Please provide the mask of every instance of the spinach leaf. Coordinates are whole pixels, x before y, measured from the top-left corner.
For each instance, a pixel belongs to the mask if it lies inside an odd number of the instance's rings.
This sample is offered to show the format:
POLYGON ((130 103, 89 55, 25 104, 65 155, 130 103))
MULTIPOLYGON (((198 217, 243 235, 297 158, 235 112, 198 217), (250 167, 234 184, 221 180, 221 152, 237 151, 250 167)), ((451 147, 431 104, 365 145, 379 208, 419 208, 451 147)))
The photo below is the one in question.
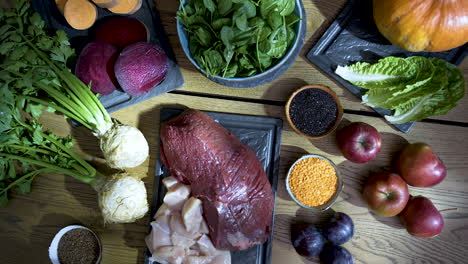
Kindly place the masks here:
POLYGON ((218 75, 224 67, 224 63, 223 58, 220 53, 216 50, 208 50, 204 52, 204 56, 206 69, 208 74, 213 75, 218 75))
MULTIPOLYGON (((248 0, 242 1, 242 4, 234 13, 245 14, 247 18, 251 18, 256 16, 256 7, 251 1, 248 0)), ((235 14, 234 15, 235 17, 235 14)))
POLYGON ((231 63, 227 68, 227 70, 225 71, 223 76, 229 78, 235 77, 237 75, 238 69, 238 64, 236 63, 231 63))
POLYGON ((214 4, 213 0, 203 0, 204 5, 206 8, 207 9, 212 13, 214 13, 216 9, 215 2, 214 4))
POLYGON ((283 20, 283 16, 277 11, 273 10, 269 13, 268 20, 267 18, 268 23, 271 27, 274 30, 282 26, 284 21, 283 20))
POLYGON ((232 22, 233 21, 229 18, 221 18, 214 20, 212 24, 214 30, 221 30, 223 26, 229 26, 232 22))
POLYGON ((295 6, 295 0, 276 0, 277 7, 279 11, 282 16, 287 16, 294 12, 295 6))
POLYGON ((195 40, 203 46, 205 47, 209 47, 212 46, 213 37, 210 31, 204 27, 203 26, 199 26, 194 32, 194 36, 195 40))
POLYGON ((235 18, 237 28, 241 30, 241 31, 245 31, 249 29, 247 20, 247 16, 244 14, 241 15, 235 18))
POLYGON ((233 5, 232 0, 219 0, 218 3, 218 12, 221 16, 225 16, 231 9, 233 5))
POLYGON ((235 37, 235 33, 233 29, 231 27, 225 26, 221 29, 220 35, 221 39, 225 46, 229 48, 230 47, 232 46, 232 42, 235 37))
POLYGON ((295 24, 296 23, 301 20, 295 13, 293 13, 285 17, 287 26, 291 26, 295 24))
POLYGON ((209 75, 221 75, 227 77, 235 77, 250 76, 266 70, 284 56, 288 48, 293 44, 295 37, 293 26, 300 19, 293 13, 295 6, 295 0, 260 0, 256 1, 248 0, 189 0, 177 13, 177 19, 182 23, 189 33, 189 49, 194 61, 209 75))
POLYGON ((269 41, 271 45, 271 46, 270 50, 266 53, 270 56, 274 58, 281 58, 285 53, 287 49, 288 45, 288 37, 287 30, 285 25, 284 25, 279 28, 273 31, 271 35, 269 37, 269 41))
POLYGON ((296 37, 296 35, 293 29, 289 26, 286 27, 287 33, 287 38, 288 46, 292 46, 296 37))

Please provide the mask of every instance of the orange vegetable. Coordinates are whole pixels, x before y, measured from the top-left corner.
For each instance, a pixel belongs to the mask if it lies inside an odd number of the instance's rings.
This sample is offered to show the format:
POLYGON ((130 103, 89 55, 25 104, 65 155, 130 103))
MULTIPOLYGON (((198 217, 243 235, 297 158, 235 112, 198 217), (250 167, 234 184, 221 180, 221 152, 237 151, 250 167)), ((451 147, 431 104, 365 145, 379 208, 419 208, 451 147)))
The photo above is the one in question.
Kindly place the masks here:
POLYGON ((142 4, 142 0, 120 0, 120 2, 116 5, 113 7, 107 9, 111 11, 111 12, 121 14, 132 14, 136 12, 141 8, 142 4))
POLYGON ((92 0, 96 5, 102 8, 111 8, 117 5, 120 1, 121 0, 92 0))
POLYGON ((289 178, 289 186, 295 198, 304 205, 311 207, 323 205, 330 200, 337 190, 338 180, 335 169, 329 162, 323 159, 311 157, 301 160, 295 164, 291 171, 289 178))
POLYGON ((465 44, 468 40, 468 0, 373 0, 373 13, 375 22, 380 32, 393 44, 410 51, 430 51, 435 52, 448 50, 465 44))
POLYGON ((76 29, 81 30, 88 29, 93 25, 97 18, 97 10, 95 5, 86 0, 68 0, 64 7, 64 16, 70 26, 76 29))
POLYGON ((67 1, 68 0, 55 0, 57 6, 59 10, 63 15, 64 12, 64 8, 67 1))

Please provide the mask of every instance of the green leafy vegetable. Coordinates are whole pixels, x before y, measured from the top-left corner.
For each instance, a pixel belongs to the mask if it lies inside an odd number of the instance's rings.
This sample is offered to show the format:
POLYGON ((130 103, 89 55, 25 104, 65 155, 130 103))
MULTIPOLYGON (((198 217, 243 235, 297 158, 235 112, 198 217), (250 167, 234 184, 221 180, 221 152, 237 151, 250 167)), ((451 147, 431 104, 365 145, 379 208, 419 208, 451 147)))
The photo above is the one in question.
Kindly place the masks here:
POLYGON ((441 59, 415 56, 407 58, 389 57, 380 60, 374 64, 361 62, 345 67, 337 67, 336 74, 356 85, 367 90, 362 100, 368 106, 394 110, 393 116, 384 116, 390 123, 403 123, 420 120, 430 116, 447 114, 465 94, 463 75, 457 67, 441 59))
POLYGON ((177 13, 177 18, 184 26, 189 33, 189 47, 192 57, 208 75, 220 75, 224 77, 237 77, 250 76, 263 72, 283 58, 288 50, 292 45, 296 36, 292 26, 300 20, 293 12, 295 8, 295 0, 261 0, 257 1, 247 0, 189 0, 177 13))
POLYGON ((21 194, 29 193, 31 189, 31 183, 38 174, 49 172, 59 172, 73 177, 86 183, 90 183, 94 180, 97 173, 95 169, 71 150, 73 143, 71 137, 60 138, 49 131, 44 131, 41 125, 34 120, 24 120, 20 113, 21 108, 18 108, 23 97, 15 95, 6 85, 0 86, 0 104, 2 107, 0 114, 1 119, 0 150, 0 206, 6 206, 8 199, 8 193, 12 191, 21 194))
MULTIPOLYGON (((92 131, 100 140, 100 146, 108 165, 114 168, 121 168, 136 167, 145 161, 148 155, 148 144, 142 133, 136 128, 123 125, 112 119, 96 95, 91 92, 90 85, 85 84, 69 71, 66 65, 69 58, 75 54, 64 31, 56 31, 54 36, 50 36, 41 17, 31 7, 28 0, 18 0, 15 9, 8 11, 0 10, 0 31, 4 33, 0 37, 0 86, 13 90, 22 97, 18 104, 27 104, 24 110, 37 119, 45 105, 50 110, 59 111, 67 117, 75 120, 92 131)), ((209 45, 212 37, 212 30, 209 24, 200 16, 190 17, 191 23, 197 23, 196 36, 201 44, 209 45)), ((188 10, 192 13, 198 12, 209 13, 203 4, 214 5, 212 1, 198 2, 194 7, 188 10)))
POLYGON ((88 163, 81 158, 71 149, 73 145, 71 137, 59 137, 49 131, 44 131, 41 125, 36 120, 23 117, 20 113, 23 97, 15 93, 4 85, 0 87, 0 93, 5 96, 0 97, 0 105, 4 106, 0 113, 1 117, 11 117, 7 119, 2 119, 2 132, 0 136, 0 207, 7 207, 9 196, 12 192, 19 194, 25 194, 31 192, 31 185, 36 176, 45 173, 61 173, 75 178, 90 185, 97 191, 100 208, 105 222, 125 223, 134 221, 144 216, 148 210, 146 191, 144 184, 139 177, 125 173, 118 174, 108 177, 101 174, 88 163))
MULTIPOLYGON (((0 55, 2 55, 0 67, 0 80, 1 84, 15 90, 20 94, 24 95, 26 100, 36 105, 40 104, 53 108, 74 119, 98 134, 104 134, 112 124, 112 120, 104 108, 87 86, 74 76, 66 66, 68 59, 75 54, 64 31, 56 31, 55 35, 49 36, 45 29, 45 24, 40 15, 32 10, 29 1, 19 0, 13 10, 0 13, 0 25, 4 25, 0 31, 4 32, 0 37, 0 55), (42 100, 38 98, 41 92, 45 92, 51 100, 42 100)), ((25 110, 36 117, 40 114, 40 107, 31 105, 25 110)))

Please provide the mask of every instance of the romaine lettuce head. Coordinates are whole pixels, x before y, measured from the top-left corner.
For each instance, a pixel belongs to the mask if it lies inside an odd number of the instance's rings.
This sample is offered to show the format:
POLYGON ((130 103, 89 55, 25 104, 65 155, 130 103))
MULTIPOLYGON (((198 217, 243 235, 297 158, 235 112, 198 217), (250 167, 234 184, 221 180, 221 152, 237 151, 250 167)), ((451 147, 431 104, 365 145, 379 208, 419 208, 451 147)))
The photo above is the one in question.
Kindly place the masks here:
POLYGON ((446 66, 446 62, 442 60, 434 58, 426 59, 425 57, 425 61, 432 65, 432 72, 421 72, 418 76, 418 81, 411 84, 406 85, 406 87, 400 91, 394 93, 390 96, 382 103, 380 107, 388 109, 397 109, 400 105, 409 103, 415 99, 419 100, 433 94, 446 87, 448 83, 448 70, 446 66))
POLYGON ((380 60, 374 64, 360 62, 346 67, 338 66, 335 73, 354 84, 367 90, 362 99, 364 104, 368 106, 394 110, 394 116, 386 116, 387 120, 393 123, 402 123, 419 120, 432 115, 446 114, 464 95, 464 80, 460 70, 455 66, 441 59, 415 56, 407 58, 388 57, 380 60))
POLYGON ((440 89, 435 93, 429 95, 418 99, 411 100, 404 104, 402 104, 395 108, 394 116, 385 116, 388 122, 399 124, 423 119, 435 115, 446 115, 450 110, 456 106, 458 101, 464 97, 465 93, 465 84, 462 72, 455 66, 442 60, 438 60, 445 64, 447 72, 447 85, 440 89))

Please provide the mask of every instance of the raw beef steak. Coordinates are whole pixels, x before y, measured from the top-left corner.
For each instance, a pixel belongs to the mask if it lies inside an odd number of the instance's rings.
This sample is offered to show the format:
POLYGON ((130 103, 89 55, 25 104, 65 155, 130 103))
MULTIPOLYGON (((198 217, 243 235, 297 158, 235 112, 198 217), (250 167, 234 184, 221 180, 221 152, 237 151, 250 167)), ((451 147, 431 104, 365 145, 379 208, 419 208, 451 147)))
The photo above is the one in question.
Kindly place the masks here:
POLYGON ((163 123, 161 130, 161 155, 163 162, 174 176, 184 183, 191 185, 192 195, 202 200, 204 216, 209 228, 211 239, 216 248, 227 250, 243 250, 266 241, 271 231, 272 214, 274 205, 272 189, 261 163, 253 151, 236 137, 222 126, 207 115, 197 110, 187 110, 178 116, 163 123))

